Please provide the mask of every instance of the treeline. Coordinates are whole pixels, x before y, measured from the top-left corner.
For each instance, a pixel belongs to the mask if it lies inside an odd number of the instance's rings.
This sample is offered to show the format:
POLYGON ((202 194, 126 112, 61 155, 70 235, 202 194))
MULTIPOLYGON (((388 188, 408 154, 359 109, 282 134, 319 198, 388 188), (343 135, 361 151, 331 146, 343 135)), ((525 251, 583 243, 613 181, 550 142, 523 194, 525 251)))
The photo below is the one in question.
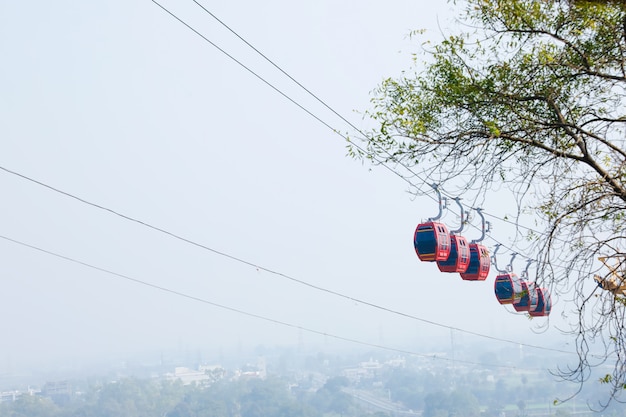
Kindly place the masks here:
POLYGON ((563 417, 592 415, 606 417, 626 417, 626 403, 613 400, 606 409, 598 399, 605 398, 602 384, 589 382, 585 391, 576 392, 577 385, 566 384, 548 374, 537 372, 505 372, 495 375, 491 372, 477 370, 473 372, 438 371, 434 372, 405 368, 397 368, 383 376, 384 386, 392 400, 402 404, 409 409, 422 411, 422 417, 530 417, 534 415, 563 417), (572 396, 578 394, 576 398, 572 396))
MULTIPOLYGON (((298 383, 274 375, 265 379, 254 379, 233 381, 221 380, 209 386, 184 385, 179 381, 129 378, 107 383, 92 383, 85 390, 75 386, 66 393, 58 390, 55 395, 23 395, 13 402, 0 403, 0 417, 340 417, 393 417, 395 412, 379 411, 394 409, 399 404, 425 417, 528 417, 537 414, 565 417, 589 410, 586 403, 573 411, 569 405, 547 408, 562 387, 558 382, 530 375, 509 375, 494 379, 478 373, 433 372, 397 367, 353 386, 343 375, 329 378, 320 387, 317 377, 299 378, 298 383), (374 397, 389 399, 395 404, 378 408, 359 397, 347 393, 352 391, 369 393, 374 397)), ((616 402, 602 412, 604 417, 626 417, 626 405, 616 402)))
POLYGON ((154 380, 128 379, 92 386, 85 393, 75 394, 70 401, 56 401, 39 395, 22 395, 15 401, 0 404, 0 417, 327 417, 334 416, 357 417, 386 417, 386 413, 370 413, 354 402, 351 396, 341 391, 348 381, 341 377, 330 378, 323 387, 314 391, 291 389, 285 380, 273 376, 265 380, 255 379, 244 381, 221 381, 209 387, 190 385, 185 386, 178 382, 154 380))

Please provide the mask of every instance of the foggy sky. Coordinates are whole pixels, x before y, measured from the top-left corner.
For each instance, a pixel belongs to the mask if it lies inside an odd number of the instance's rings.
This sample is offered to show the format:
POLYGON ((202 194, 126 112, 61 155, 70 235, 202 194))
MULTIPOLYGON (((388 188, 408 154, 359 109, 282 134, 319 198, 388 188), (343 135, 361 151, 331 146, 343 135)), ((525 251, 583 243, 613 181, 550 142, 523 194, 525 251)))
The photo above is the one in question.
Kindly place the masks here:
MULTIPOLYGON (((0 165, 79 197, 261 267, 251 266, 184 242, 0 170, 0 234, 124 276, 240 311, 236 312, 125 279, 0 239, 0 312, 3 318, 3 340, 0 350, 0 373, 13 361, 39 361, 63 356, 177 348, 194 349, 263 344, 346 344, 308 330, 414 351, 421 346, 450 343, 450 330, 383 311, 303 285, 266 269, 330 290, 448 326, 529 343, 563 347, 570 341, 552 327, 537 335, 535 324, 500 307, 493 294, 493 273, 485 283, 464 282, 456 275, 440 273, 434 265, 419 263, 411 243, 417 222, 437 213, 432 199, 411 197, 406 183, 381 167, 372 167, 347 157, 345 141, 149 1, 61 2, 0 2, 0 155, 0 165), (286 325, 252 317, 243 312, 282 322, 286 325)), ((453 24, 449 3, 394 0, 390 2, 272 1, 204 3, 218 17, 359 128, 369 127, 358 112, 368 109, 372 90, 385 78, 411 67, 411 55, 424 39, 439 40, 440 31, 453 24), (408 32, 423 27, 429 31, 418 41, 409 41, 408 32)), ((190 1, 171 1, 162 3, 261 76, 342 133, 351 128, 293 84, 190 1)), ((507 240, 507 225, 496 225, 500 240, 507 240)), ((557 322, 563 305, 556 305, 551 320, 557 322)), ((486 211, 507 211, 506 206, 485 207, 486 211)), ((466 334, 468 342, 481 340, 466 334)))

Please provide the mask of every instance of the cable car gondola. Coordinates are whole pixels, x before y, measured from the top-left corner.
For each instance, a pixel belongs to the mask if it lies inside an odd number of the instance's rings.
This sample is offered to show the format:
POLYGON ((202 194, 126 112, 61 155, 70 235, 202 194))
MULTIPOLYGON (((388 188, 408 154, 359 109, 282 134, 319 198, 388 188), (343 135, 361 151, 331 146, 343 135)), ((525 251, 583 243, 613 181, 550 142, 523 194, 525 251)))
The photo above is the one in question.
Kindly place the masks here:
POLYGON ((441 272, 460 273, 464 273, 468 268, 470 260, 470 249, 466 238, 460 235, 451 234, 450 239, 450 251, 448 259, 443 261, 437 261, 438 268, 441 272))
POLYGON ((450 232, 450 252, 448 258, 444 260, 437 261, 437 266, 441 272, 459 273, 463 273, 467 270, 470 260, 470 253, 467 239, 459 234, 462 231, 464 222, 464 210, 459 198, 458 197, 454 199, 460 207, 461 213, 461 226, 456 230, 450 232))
POLYGON ((529 311, 529 315, 533 317, 544 316, 548 316, 551 311, 552 303, 550 294, 547 288, 536 288, 537 296, 535 302, 531 302, 529 311))
POLYGON ((449 232, 445 224, 437 222, 429 221, 418 225, 415 231, 414 238, 414 246, 418 256, 421 261, 433 262, 447 260, 449 256, 451 243, 449 232))
POLYGON ((497 276, 494 285, 495 296, 500 304, 512 304, 519 303, 524 293, 524 290, 521 279, 513 272, 506 272, 497 276))
POLYGON ((518 312, 529 312, 532 305, 537 305, 539 296, 536 286, 534 282, 529 282, 521 278, 522 293, 521 297, 519 301, 513 303, 513 308, 518 312))
POLYGON ((517 302, 513 302, 513 308, 518 312, 524 312, 530 310, 532 304, 537 304, 538 294, 536 286, 534 282, 530 282, 528 272, 529 267, 533 260, 528 260, 525 270, 522 272, 521 277, 522 294, 521 299, 517 302))
POLYGON ((519 276, 512 271, 512 264, 513 260, 517 254, 513 253, 510 263, 504 271, 497 268, 496 255, 498 249, 500 245, 498 244, 494 253, 494 262, 499 273, 496 277, 494 285, 494 291, 497 299, 500 304, 514 304, 520 302, 524 293, 524 288, 522 285, 522 281, 519 276))
POLYGON ((436 221, 441 217, 443 205, 441 195, 436 184, 431 185, 437 193, 439 200, 439 213, 436 217, 428 219, 426 222, 418 224, 414 234, 414 246, 416 253, 421 261, 434 262, 447 260, 450 254, 451 247, 450 234, 446 225, 436 221))
POLYGON ((480 208, 476 209, 482 220, 482 234, 480 238, 472 241, 469 245, 469 263, 466 271, 461 273, 461 277, 463 280, 476 281, 484 281, 489 274, 491 261, 488 250, 485 246, 479 243, 483 240, 489 228, 489 223, 485 221, 485 219, 480 208))

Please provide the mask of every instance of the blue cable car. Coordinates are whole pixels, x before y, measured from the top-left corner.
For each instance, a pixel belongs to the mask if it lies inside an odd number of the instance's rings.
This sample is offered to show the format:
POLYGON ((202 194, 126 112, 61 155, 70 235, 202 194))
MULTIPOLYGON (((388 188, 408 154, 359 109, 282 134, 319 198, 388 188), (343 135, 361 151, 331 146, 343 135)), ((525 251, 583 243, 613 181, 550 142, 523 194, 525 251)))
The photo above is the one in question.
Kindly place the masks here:
POLYGON ((439 207, 439 212, 436 217, 428 219, 428 221, 418 224, 414 234, 414 248, 420 260, 430 262, 443 261, 447 260, 450 254, 451 244, 450 237, 450 233, 446 225, 436 221, 442 216, 443 202, 437 184, 431 185, 438 195, 439 207))
POLYGON ((450 252, 448 258, 445 260, 436 261, 440 272, 459 273, 463 273, 466 271, 470 261, 470 255, 469 246, 466 238, 460 235, 463 228, 465 219, 464 210, 459 198, 458 197, 454 199, 460 207, 461 226, 456 230, 450 231, 450 252))
POLYGON ((512 304, 519 303, 522 297, 524 291, 522 285, 522 281, 514 272, 505 272, 497 276, 494 285, 495 296, 500 304, 512 304))
POLYGON ((537 288, 537 298, 533 304, 531 301, 529 312, 530 316, 535 317, 544 316, 548 316, 551 311, 552 303, 550 294, 547 288, 537 288))

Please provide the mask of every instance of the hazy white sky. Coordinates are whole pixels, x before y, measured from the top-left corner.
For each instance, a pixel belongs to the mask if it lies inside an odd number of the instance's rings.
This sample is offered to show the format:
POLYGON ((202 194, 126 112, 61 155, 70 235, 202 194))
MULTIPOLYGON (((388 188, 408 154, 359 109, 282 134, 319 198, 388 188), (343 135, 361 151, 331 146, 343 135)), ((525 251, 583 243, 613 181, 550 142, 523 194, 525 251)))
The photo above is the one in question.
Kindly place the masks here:
MULTIPOLYGON (((569 341, 552 328, 537 336, 534 323, 499 306, 493 294, 493 274, 484 283, 464 282, 456 275, 442 275, 433 264, 420 264, 411 242, 416 223, 437 213, 432 199, 412 199, 404 182, 383 168, 372 168, 346 157, 345 141, 148 0, 70 1, 4 1, 0 2, 0 165, 82 198, 262 267, 257 269, 107 213, 0 170, 0 235, 124 275, 238 310, 309 329, 391 347, 419 351, 426 345, 450 343, 450 331, 309 288, 262 269, 269 269, 324 288, 428 320, 493 336, 564 348, 569 341)), ((263 344, 330 343, 323 336, 240 314, 125 280, 0 239, 0 314, 3 318, 3 341, 0 347, 0 373, 14 360, 86 352, 97 354, 110 352, 263 344)), ((421 40, 436 39, 451 23, 453 7, 447 3, 407 0, 338 2, 329 0, 302 1, 203 2, 212 12, 355 125, 367 127, 357 112, 367 109, 371 91, 384 78, 408 68, 421 40), (407 40, 408 31, 424 28, 429 31, 418 41, 407 40)), ((336 129, 346 132, 351 128, 285 78, 191 1, 164 1, 164 5, 233 56, 336 129)), ((564 306, 556 304, 552 320, 557 322, 564 306)))

